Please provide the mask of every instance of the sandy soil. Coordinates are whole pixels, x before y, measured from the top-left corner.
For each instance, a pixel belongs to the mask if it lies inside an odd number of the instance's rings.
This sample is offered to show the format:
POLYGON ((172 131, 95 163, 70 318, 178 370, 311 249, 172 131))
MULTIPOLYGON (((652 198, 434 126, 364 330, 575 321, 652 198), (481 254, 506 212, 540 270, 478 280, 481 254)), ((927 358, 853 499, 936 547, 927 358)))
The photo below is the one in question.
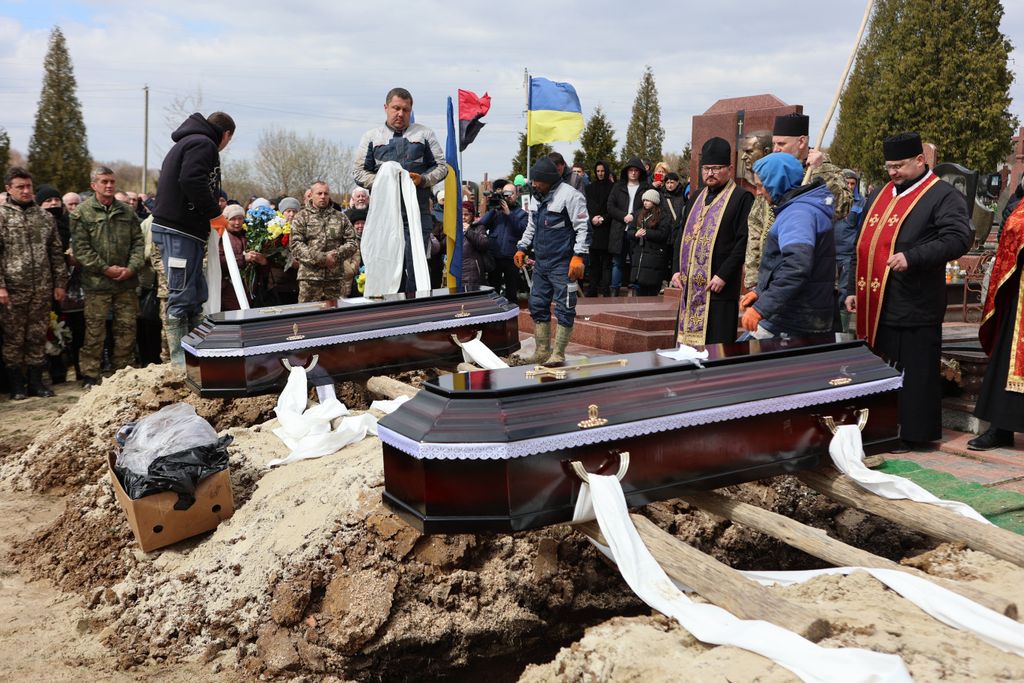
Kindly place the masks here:
MULTIPOLYGON (((0 441, 10 449, 0 460, 0 513, 6 521, 0 534, 0 644, 0 679, 75 680, 401 680, 420 678, 516 680, 792 680, 792 675, 758 656, 731 648, 705 646, 640 603, 584 538, 565 525, 512 535, 421 536, 381 505, 383 478, 379 442, 373 437, 327 457, 268 470, 265 463, 286 451, 271 433, 273 398, 207 402, 192 396, 172 369, 149 368, 122 372, 81 398, 0 406, 12 416, 0 423, 0 441), (103 463, 115 427, 179 400, 189 401, 220 430, 232 434, 231 471, 236 514, 214 531, 150 554, 139 552, 107 481, 103 463)), ((801 586, 773 589, 827 617, 835 627, 825 646, 854 646, 901 654, 918 680, 1024 680, 1024 658, 1006 654, 936 622, 865 575, 817 579, 801 586)), ((845 541, 942 576, 959 578, 1024 604, 1024 570, 982 554, 932 542, 888 522, 834 504, 788 477, 728 489, 730 494, 812 524, 845 541)), ((738 568, 790 569, 819 567, 820 563, 775 541, 673 502, 650 505, 642 512, 666 530, 738 568)), ((362 410, 369 396, 356 386, 338 386, 345 403, 362 410)))

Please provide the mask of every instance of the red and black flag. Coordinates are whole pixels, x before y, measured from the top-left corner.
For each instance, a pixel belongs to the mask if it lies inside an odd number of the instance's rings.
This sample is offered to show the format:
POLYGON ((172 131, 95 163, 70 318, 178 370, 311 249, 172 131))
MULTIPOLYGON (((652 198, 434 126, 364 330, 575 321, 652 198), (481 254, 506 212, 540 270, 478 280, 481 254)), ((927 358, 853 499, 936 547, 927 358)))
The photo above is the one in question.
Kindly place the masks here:
POLYGON ((466 147, 473 142, 480 131, 485 125, 480 119, 488 113, 490 106, 490 96, 486 93, 480 98, 471 91, 458 89, 459 109, 459 152, 464 151, 466 147))

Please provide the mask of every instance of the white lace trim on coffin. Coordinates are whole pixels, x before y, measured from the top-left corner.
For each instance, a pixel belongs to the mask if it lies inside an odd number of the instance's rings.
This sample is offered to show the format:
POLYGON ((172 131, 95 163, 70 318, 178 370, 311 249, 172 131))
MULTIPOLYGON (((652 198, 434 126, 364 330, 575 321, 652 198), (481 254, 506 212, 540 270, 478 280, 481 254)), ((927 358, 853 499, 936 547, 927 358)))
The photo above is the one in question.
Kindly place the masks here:
POLYGON ((212 357, 243 357, 321 347, 389 337, 463 327, 503 321, 518 317, 519 309, 513 308, 499 313, 456 318, 367 330, 358 332, 326 336, 311 337, 304 339, 236 348, 199 349, 182 340, 182 347, 197 358, 212 357))
POLYGON ((661 432, 760 415, 778 413, 900 389, 902 385, 902 376, 887 379, 768 399, 735 404, 584 430, 511 442, 449 443, 417 442, 382 425, 378 426, 378 437, 385 443, 417 459, 448 460, 457 459, 502 460, 620 440, 661 432))

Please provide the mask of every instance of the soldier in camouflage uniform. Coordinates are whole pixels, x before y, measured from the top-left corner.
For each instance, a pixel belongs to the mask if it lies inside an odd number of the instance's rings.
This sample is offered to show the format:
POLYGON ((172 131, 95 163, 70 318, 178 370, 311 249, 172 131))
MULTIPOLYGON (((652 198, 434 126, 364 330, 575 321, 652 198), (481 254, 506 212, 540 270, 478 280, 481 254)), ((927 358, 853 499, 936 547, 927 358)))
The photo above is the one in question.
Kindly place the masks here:
POLYGON ((323 182, 316 182, 311 187, 311 198, 304 209, 294 216, 289 246, 292 254, 298 262, 299 302, 321 301, 349 296, 352 281, 350 277, 346 279, 344 264, 359 248, 359 242, 351 223, 346 215, 332 206, 329 186, 323 182))
MULTIPOLYGON (((808 148, 809 116, 795 113, 776 117, 772 134, 773 152, 786 152, 800 160, 805 169, 805 176, 811 184, 821 180, 833 194, 834 223, 848 216, 852 203, 852 196, 841 169, 833 164, 826 153, 808 148)), ((774 215, 769 201, 759 192, 751 209, 748 221, 748 240, 746 250, 744 284, 746 288, 752 290, 756 287, 763 240, 774 221, 774 215)), ((750 304, 740 302, 744 307, 750 304)))
POLYGON ((64 300, 67 275, 63 250, 54 217, 34 204, 32 177, 24 168, 13 167, 5 174, 6 201, 0 205, 0 317, 4 330, 3 356, 9 377, 11 398, 15 400, 25 399, 26 394, 36 396, 54 396, 53 392, 43 384, 42 375, 45 359, 44 352, 52 302, 64 300))
POLYGON ((112 309, 114 346, 112 366, 115 370, 127 366, 133 359, 136 339, 138 306, 138 274, 144 264, 144 238, 137 215, 131 206, 115 199, 115 176, 110 168, 99 166, 91 173, 91 187, 96 194, 84 201, 71 215, 72 249, 82 268, 82 284, 85 296, 85 342, 80 354, 81 382, 84 387, 97 384, 108 314, 112 309))

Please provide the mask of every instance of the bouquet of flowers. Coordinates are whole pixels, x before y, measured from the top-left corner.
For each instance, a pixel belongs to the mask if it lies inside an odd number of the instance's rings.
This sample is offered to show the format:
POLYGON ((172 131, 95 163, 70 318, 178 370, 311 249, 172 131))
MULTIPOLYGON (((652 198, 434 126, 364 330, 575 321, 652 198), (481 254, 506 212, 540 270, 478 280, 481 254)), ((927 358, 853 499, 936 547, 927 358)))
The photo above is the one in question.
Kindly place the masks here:
MULTIPOLYGON (((247 239, 247 250, 255 251, 265 256, 269 263, 281 266, 286 269, 291 261, 288 245, 290 240, 291 226, 282 214, 268 207, 261 206, 248 210, 245 219, 245 227, 247 239)), ((255 264, 246 264, 245 272, 249 281, 253 282, 255 275, 255 264)))
POLYGON ((55 312, 51 311, 49 317, 49 325, 47 331, 45 347, 45 354, 52 356, 57 356, 61 354, 72 340, 72 333, 63 320, 60 320, 55 312))

